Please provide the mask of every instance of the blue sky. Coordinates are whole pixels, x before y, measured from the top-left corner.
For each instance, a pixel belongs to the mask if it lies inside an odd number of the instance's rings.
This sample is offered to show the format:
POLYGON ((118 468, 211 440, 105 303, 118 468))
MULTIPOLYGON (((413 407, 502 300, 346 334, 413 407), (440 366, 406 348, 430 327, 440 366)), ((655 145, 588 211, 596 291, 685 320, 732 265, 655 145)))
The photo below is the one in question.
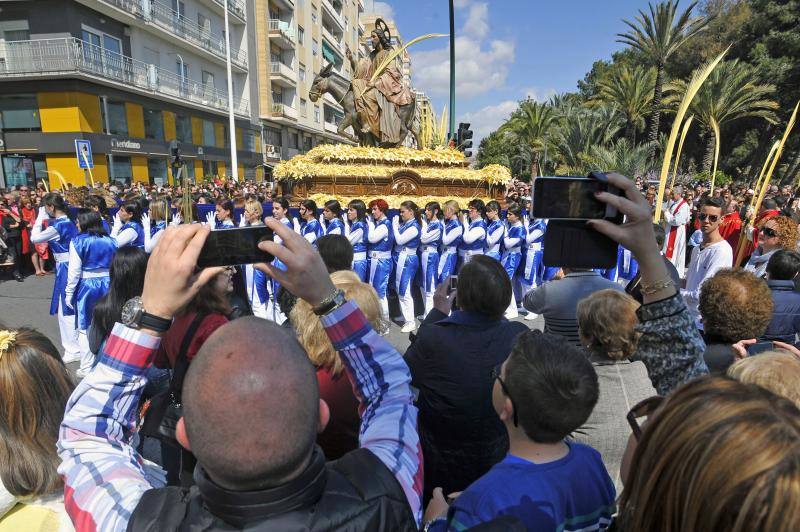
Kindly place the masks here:
MULTIPOLYGON (((578 82, 598 59, 609 59, 613 52, 622 48, 615 35, 626 30, 621 18, 632 19, 640 9, 647 9, 647 2, 641 0, 455 0, 456 54, 456 116, 458 121, 470 121, 478 140, 496 128, 516 107, 516 102, 529 95, 543 101, 553 94, 576 90, 578 82)), ((449 32, 448 0, 365 0, 366 10, 392 15, 405 41, 423 34, 449 32)), ((438 114, 448 101, 449 79, 449 51, 447 38, 439 38, 414 45, 411 49, 413 84, 431 96, 438 114)))

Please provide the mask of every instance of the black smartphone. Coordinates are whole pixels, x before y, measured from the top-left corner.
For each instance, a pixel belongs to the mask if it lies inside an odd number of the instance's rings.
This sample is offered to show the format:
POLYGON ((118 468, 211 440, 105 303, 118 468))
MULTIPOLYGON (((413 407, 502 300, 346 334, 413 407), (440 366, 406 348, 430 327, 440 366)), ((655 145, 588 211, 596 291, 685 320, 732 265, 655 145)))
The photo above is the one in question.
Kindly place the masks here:
POLYGON ((458 278, 457 274, 450 277, 450 279, 448 289, 448 293, 449 293, 457 289, 457 284, 458 278))
POLYGON ((622 223, 622 217, 615 207, 597 200, 594 194, 598 192, 609 192, 613 194, 620 194, 620 190, 608 183, 604 176, 600 178, 591 176, 603 174, 591 174, 590 177, 536 177, 533 184, 532 214, 534 218, 554 220, 574 220, 607 219, 616 223, 622 223))
POLYGON ((269 262, 275 257, 257 248, 260 242, 273 240, 273 230, 266 226, 251 226, 249 227, 223 229, 212 231, 206 240, 198 259, 198 267, 202 268, 216 266, 223 266, 269 262))
POLYGON ((774 349, 774 345, 772 341, 761 341, 753 344, 748 345, 746 349, 748 356, 751 356, 766 352, 774 349))

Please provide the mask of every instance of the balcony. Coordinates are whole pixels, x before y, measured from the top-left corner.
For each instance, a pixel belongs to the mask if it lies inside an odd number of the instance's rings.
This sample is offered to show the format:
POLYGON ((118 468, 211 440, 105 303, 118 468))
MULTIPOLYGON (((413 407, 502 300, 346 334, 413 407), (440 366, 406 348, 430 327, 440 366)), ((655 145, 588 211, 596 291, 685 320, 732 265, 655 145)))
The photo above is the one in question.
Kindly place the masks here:
MULTIPOLYGON (((178 103, 227 114, 229 98, 225 92, 204 85, 199 81, 183 78, 172 72, 90 44, 76 38, 60 38, 39 40, 0 42, 0 80, 9 80, 22 78, 45 79, 78 77, 153 97, 164 98, 178 103)), ((245 99, 233 98, 234 113, 249 118, 249 102, 245 99)))
POLYGON ((296 109, 288 105, 280 103, 272 103, 271 113, 272 117, 278 119, 287 119, 291 121, 297 121, 298 117, 298 113, 296 109))
POLYGON ((286 87, 295 87, 297 83, 297 75, 291 67, 279 62, 273 62, 270 64, 271 80, 277 84, 286 87))
POLYGON ((342 106, 331 94, 326 92, 323 97, 324 104, 341 112, 345 111, 342 106))
POLYGON ((330 0, 322 0, 321 4, 323 8, 323 21, 327 15, 328 20, 329 19, 338 26, 340 32, 343 34, 346 28, 344 22, 339 10, 338 12, 332 3, 330 0))
POLYGON ((323 38, 329 42, 330 46, 337 50, 343 50, 342 41, 342 37, 337 38, 337 37, 334 33, 329 31, 324 25, 322 29, 322 34, 323 38))
MULTIPOLYGON (((98 0, 98 9, 111 16, 119 18, 120 10, 128 16, 131 24, 147 28, 152 26, 161 31, 173 39, 180 39, 209 54, 220 63, 224 63, 226 59, 225 41, 221 34, 215 34, 191 19, 181 15, 165 4, 148 0, 98 0), (102 9, 103 4, 119 9, 114 10, 102 9)), ((231 48, 231 63, 242 71, 248 70, 247 53, 242 50, 231 48)))
POLYGON ((295 6, 295 1, 293 0, 274 0, 276 5, 285 9, 289 11, 293 11, 295 6))
POLYGON ((335 123, 333 123, 326 121, 324 123, 324 131, 336 134, 338 133, 338 125, 335 123))
POLYGON ((358 28, 359 36, 362 36, 366 31, 365 27, 361 21, 359 20, 358 24, 358 28))
POLYGON ((271 42, 273 42, 283 49, 293 49, 295 45, 295 32, 288 22, 277 19, 269 19, 269 37, 271 42))
POLYGON ((246 13, 245 4, 238 0, 206 0, 206 3, 210 2, 224 8, 227 1, 228 10, 229 14, 233 15, 233 19, 229 19, 235 23, 237 19, 242 23, 246 23, 246 13))

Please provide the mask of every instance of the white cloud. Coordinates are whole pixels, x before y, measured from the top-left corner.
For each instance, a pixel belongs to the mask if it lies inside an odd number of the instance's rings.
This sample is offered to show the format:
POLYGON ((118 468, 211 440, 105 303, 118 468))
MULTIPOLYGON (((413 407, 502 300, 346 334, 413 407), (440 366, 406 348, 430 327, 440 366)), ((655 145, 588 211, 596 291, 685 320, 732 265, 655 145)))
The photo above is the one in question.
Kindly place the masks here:
POLYGON ((395 15, 394 8, 386 2, 378 1, 372 1, 366 3, 366 11, 370 13, 374 13, 380 15, 384 18, 391 19, 393 20, 395 15))
POLYGON ((454 0, 454 8, 463 8, 470 4, 471 0, 454 0))
MULTIPOLYGON (((471 13, 464 27, 456 33, 455 45, 456 53, 456 91, 459 98, 469 98, 504 87, 510 66, 514 62, 515 52, 515 45, 512 41, 484 39, 489 33, 488 18, 481 18, 482 11, 488 16, 485 3, 471 6, 471 13)), ((449 44, 443 47, 429 51, 417 52, 411 50, 414 85, 434 97, 449 94, 449 44)))
POLYGON ((507 120, 513 111, 517 109, 519 103, 515 100, 506 100, 494 105, 486 106, 476 111, 465 113, 458 118, 458 122, 465 122, 470 123, 473 131, 473 152, 476 153, 481 140, 494 131, 507 120))
POLYGON ((547 101, 553 96, 557 94, 556 90, 552 88, 527 87, 522 90, 523 99, 529 98, 542 103, 547 101))

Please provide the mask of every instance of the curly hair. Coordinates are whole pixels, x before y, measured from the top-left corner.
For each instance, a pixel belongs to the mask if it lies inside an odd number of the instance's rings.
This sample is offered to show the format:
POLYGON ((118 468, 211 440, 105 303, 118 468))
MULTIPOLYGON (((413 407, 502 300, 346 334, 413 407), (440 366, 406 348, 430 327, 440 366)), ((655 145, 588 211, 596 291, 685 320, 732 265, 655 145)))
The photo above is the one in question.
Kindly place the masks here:
POLYGON ((635 352, 639 335, 635 330, 638 320, 636 313, 639 305, 630 295, 614 290, 608 289, 593 293, 579 302, 577 308, 577 318, 581 339, 588 350, 594 354, 608 357, 615 360, 623 360, 628 358, 635 352))
POLYGON ((798 227, 797 223, 787 216, 776 216, 769 219, 762 224, 762 227, 771 221, 775 223, 781 248, 791 250, 795 250, 798 242, 798 227))
POLYGON ((733 343, 745 339, 756 338, 764 333, 772 317, 773 307, 771 292, 765 281, 757 277, 753 273, 739 269, 724 269, 719 271, 702 285, 699 301, 699 308, 706 335, 725 342, 733 343))

